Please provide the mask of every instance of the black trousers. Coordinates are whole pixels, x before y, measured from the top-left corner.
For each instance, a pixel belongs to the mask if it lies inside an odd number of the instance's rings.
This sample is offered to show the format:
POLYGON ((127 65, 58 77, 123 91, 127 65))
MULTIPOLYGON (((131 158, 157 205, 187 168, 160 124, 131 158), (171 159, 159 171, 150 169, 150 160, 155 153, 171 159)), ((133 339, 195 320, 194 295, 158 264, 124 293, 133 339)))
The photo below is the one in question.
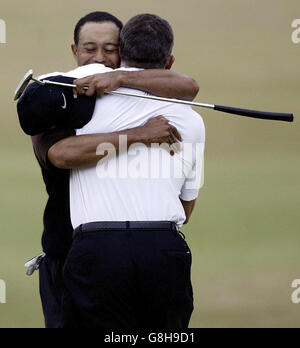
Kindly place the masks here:
POLYGON ((46 328, 63 328, 63 312, 62 310, 64 294, 65 293, 62 275, 65 261, 65 258, 54 258, 47 255, 42 261, 39 270, 40 294, 45 321, 46 328))
POLYGON ((191 252, 186 242, 170 222, 168 228, 162 229, 151 228, 148 222, 146 229, 133 229, 129 227, 125 229, 107 228, 103 230, 97 228, 95 222, 90 229, 85 225, 81 226, 74 240, 64 268, 63 279, 66 290, 64 298, 64 327, 105 328, 187 328, 193 309, 193 294, 190 276, 191 268, 191 252))

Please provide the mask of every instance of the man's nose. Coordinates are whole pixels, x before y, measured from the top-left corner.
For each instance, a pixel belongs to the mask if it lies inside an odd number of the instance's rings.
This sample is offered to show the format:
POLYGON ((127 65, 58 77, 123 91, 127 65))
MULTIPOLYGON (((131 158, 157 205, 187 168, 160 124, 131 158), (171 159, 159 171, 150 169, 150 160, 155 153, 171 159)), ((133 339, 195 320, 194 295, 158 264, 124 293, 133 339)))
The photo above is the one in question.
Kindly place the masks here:
POLYGON ((103 50, 98 50, 94 58, 94 62, 96 63, 103 64, 105 63, 105 56, 102 51, 103 50))

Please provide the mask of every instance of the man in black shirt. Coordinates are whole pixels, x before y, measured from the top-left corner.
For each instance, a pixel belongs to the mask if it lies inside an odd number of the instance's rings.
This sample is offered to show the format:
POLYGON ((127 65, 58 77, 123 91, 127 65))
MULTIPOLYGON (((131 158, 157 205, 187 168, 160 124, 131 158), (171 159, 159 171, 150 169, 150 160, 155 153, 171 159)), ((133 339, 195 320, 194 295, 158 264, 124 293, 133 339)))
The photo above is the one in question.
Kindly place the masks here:
MULTIPOLYGON (((117 133, 88 135, 76 137, 74 129, 53 128, 32 138, 35 154, 41 167, 43 177, 49 197, 44 214, 44 231, 42 239, 43 250, 46 255, 40 266, 40 291, 46 325, 49 328, 61 327, 61 312, 63 283, 62 278, 62 270, 66 257, 71 245, 73 230, 70 219, 69 194, 69 181, 70 169, 79 167, 83 165, 97 163, 100 157, 96 155, 96 149, 100 143, 107 142, 114 144, 118 148, 119 135, 128 135, 128 145, 136 142, 151 143, 173 142, 176 131, 163 117, 159 115, 143 126, 117 133)), ((94 63, 99 63, 116 69, 119 65, 119 35, 122 24, 118 19, 108 13, 99 12, 88 15, 80 20, 75 28, 73 52, 79 66, 94 63)), ((161 96, 185 99, 193 99, 198 92, 198 88, 194 80, 174 72, 162 70, 149 70, 129 73, 115 72, 104 74, 100 77, 95 76, 91 84, 95 91, 100 96, 105 92, 116 89, 121 86, 141 89, 161 96)))

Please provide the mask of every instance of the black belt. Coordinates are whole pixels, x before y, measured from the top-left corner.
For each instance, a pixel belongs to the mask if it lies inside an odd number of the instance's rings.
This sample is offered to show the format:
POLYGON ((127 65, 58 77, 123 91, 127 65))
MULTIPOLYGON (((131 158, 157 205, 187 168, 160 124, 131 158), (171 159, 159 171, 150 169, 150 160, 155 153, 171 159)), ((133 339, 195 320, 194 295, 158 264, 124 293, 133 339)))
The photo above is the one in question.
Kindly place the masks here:
POLYGON ((74 230, 73 235, 74 239, 79 233, 83 233, 101 231, 127 230, 129 229, 132 230, 138 229, 147 230, 159 230, 174 231, 178 232, 178 229, 176 223, 168 221, 148 221, 144 222, 140 221, 136 222, 129 221, 127 222, 94 222, 81 225, 74 230))

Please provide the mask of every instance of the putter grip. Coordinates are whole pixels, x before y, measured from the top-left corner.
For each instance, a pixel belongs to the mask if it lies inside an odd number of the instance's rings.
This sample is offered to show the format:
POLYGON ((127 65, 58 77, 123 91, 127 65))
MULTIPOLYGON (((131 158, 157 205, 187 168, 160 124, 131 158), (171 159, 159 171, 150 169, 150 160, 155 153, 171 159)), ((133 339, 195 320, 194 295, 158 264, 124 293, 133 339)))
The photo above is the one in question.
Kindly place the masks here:
POLYGON ((244 109, 237 108, 218 105, 215 105, 214 109, 218 111, 243 116, 254 118, 279 121, 293 122, 294 118, 293 114, 289 113, 277 113, 260 111, 244 109))

